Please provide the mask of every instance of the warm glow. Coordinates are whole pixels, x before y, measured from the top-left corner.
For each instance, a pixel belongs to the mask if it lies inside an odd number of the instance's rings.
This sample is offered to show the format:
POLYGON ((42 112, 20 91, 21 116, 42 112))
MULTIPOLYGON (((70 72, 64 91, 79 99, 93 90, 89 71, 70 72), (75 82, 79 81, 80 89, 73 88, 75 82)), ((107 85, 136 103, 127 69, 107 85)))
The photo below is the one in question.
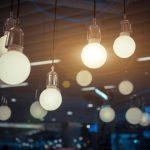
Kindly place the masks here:
POLYGON ((11 116, 11 111, 9 107, 7 106, 0 106, 0 119, 1 121, 5 121, 9 119, 11 116))
POLYGON ((1 37, 0 40, 0 56, 8 51, 8 50, 9 49, 5 48, 6 38, 7 40, 7 35, 5 35, 1 37))
POLYGON ((128 95, 131 94, 134 88, 133 84, 129 81, 127 80, 125 80, 120 83, 118 88, 120 93, 124 95, 128 95))
POLYGON ((62 84, 64 88, 69 88, 71 84, 69 81, 65 80, 65 82, 64 80, 62 84))
POLYGON ((30 63, 28 59, 23 53, 16 51, 10 51, 4 54, 0 57, 0 79, 4 82, 8 84, 13 85, 19 84, 25 81, 28 77, 30 73, 31 68, 30 63))
POLYGON ((141 126, 148 126, 150 123, 150 117, 148 113, 143 113, 142 116, 140 123, 141 126))
POLYGON ((60 91, 56 88, 48 88, 46 89, 41 93, 40 98, 40 103, 42 107, 46 110, 51 111, 55 110, 59 108, 62 102, 62 97, 60 91))
POLYGON ((114 120, 115 116, 115 112, 111 107, 107 106, 106 106, 101 109, 99 114, 100 118, 102 121, 108 123, 106 122, 110 122, 114 120))
POLYGON ((83 61, 84 65, 90 68, 91 68, 95 69, 100 67, 104 65, 106 61, 107 57, 107 53, 105 48, 99 43, 88 43, 83 49, 81 55, 82 63, 83 61))
POLYGON ((123 58, 127 58, 131 56, 134 52, 136 48, 136 45, 133 39, 128 35, 121 35, 114 41, 113 48, 115 53, 118 57, 123 58))
POLYGON ((133 108, 128 109, 125 115, 125 117, 128 123, 129 122, 131 124, 135 125, 139 123, 140 123, 142 116, 142 112, 139 108, 135 107, 131 107, 133 108))
POLYGON ((78 73, 76 77, 76 80, 79 85, 82 86, 88 86, 92 81, 92 75, 89 71, 85 70, 83 70, 79 72, 78 73))
POLYGON ((42 119, 47 115, 47 111, 41 107, 40 103, 38 102, 40 101, 36 101, 33 103, 32 104, 30 108, 30 112, 33 117, 37 119, 42 119))

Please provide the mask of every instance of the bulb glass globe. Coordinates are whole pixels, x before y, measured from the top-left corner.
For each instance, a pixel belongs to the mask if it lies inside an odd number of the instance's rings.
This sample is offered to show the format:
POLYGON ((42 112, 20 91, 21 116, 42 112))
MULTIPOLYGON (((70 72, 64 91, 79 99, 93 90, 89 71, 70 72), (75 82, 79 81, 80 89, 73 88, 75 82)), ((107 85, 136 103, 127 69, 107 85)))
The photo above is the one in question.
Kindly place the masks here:
POLYGON ((5 121, 9 119, 11 116, 11 109, 7 106, 0 106, 0 119, 1 121, 5 121))
POLYGON ((4 54, 0 57, 0 79, 7 84, 14 85, 19 84, 25 81, 28 77, 30 73, 31 68, 30 63, 28 59, 23 53, 16 51, 10 51, 4 54))
POLYGON ((83 70, 79 72, 78 73, 76 77, 76 80, 79 85, 82 86, 88 86, 92 81, 92 75, 89 71, 85 70, 83 70))
POLYGON ((88 43, 83 49, 81 53, 81 57, 82 61, 84 64, 86 66, 90 68, 91 68, 95 69, 100 67, 104 65, 106 61, 107 57, 107 53, 105 48, 99 43, 88 43))
POLYGON ((129 108, 126 113, 125 116, 125 117, 128 123, 129 122, 131 124, 135 125, 140 123, 140 122, 142 118, 142 114, 143 114, 141 110, 139 108, 133 107, 134 108, 129 108))
POLYGON ((5 35, 1 37, 0 40, 0 56, 7 52, 8 50, 9 49, 5 48, 6 38, 7 40, 7 35, 5 35))
POLYGON ((121 35, 114 41, 113 48, 115 53, 118 57, 123 58, 127 58, 131 56, 134 52, 136 48, 136 45, 133 39, 128 35, 121 35))
POLYGON ((46 89, 41 93, 40 98, 40 103, 42 107, 46 110, 51 111, 55 110, 59 108, 62 102, 62 97, 60 91, 56 88, 51 87, 46 89))
POLYGON ((108 123, 109 122, 113 121, 115 117, 115 111, 110 107, 103 107, 100 111, 99 115, 101 120, 104 122, 108 123))
POLYGON ((143 113, 142 116, 140 123, 141 126, 148 126, 150 122, 149 118, 150 120, 150 117, 148 113, 143 113))
POLYGON ((43 109, 43 106, 42 108, 39 102, 39 101, 35 101, 34 104, 33 102, 30 108, 30 112, 33 117, 37 119, 43 119, 47 114, 47 110, 43 109))
POLYGON ((122 81, 119 85, 118 88, 120 93, 124 95, 128 95, 132 93, 134 88, 133 84, 129 81, 125 80, 126 81, 122 81))

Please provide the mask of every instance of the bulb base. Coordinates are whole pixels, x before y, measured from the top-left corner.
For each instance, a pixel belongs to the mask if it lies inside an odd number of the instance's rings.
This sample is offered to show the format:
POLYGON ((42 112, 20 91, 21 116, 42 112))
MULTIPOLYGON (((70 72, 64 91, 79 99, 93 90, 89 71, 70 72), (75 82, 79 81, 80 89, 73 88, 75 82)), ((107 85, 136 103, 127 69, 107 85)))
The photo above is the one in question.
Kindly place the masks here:
POLYGON ((101 33, 100 28, 96 23, 96 18, 93 19, 93 24, 89 26, 87 33, 87 39, 89 42, 93 41, 91 42, 95 41, 93 42, 97 41, 100 42, 101 38, 101 33))
POLYGON ((16 26, 11 28, 8 33, 7 36, 6 45, 6 49, 7 47, 9 51, 12 50, 21 51, 22 53, 24 46, 23 48, 24 42, 24 34, 23 30, 18 26, 20 25, 16 25, 16 26))
POLYGON ((46 80, 47 84, 47 88, 52 88, 50 87, 54 88, 57 88, 58 84, 58 76, 56 72, 54 70, 54 66, 52 66, 51 70, 47 75, 47 82, 46 80))
POLYGON ((132 34, 132 28, 130 23, 129 20, 125 19, 120 22, 121 26, 121 31, 120 35, 130 35, 131 32, 132 34))

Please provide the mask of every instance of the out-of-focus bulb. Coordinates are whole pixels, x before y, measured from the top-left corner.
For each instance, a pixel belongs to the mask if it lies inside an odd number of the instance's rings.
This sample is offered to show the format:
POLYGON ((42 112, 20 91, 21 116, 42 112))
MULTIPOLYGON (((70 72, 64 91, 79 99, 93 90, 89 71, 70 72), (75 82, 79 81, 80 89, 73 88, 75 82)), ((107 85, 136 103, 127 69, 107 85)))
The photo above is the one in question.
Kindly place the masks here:
POLYGON ((107 123, 113 121, 115 117, 115 112, 111 107, 107 106, 106 106, 101 109, 99 114, 100 118, 102 121, 107 123))
POLYGON ((7 84, 14 85, 19 84, 25 81, 28 77, 30 73, 31 68, 30 63, 30 62, 26 56, 21 52, 13 50, 11 50, 4 54, 0 57, 0 79, 7 84))
POLYGON ((0 106, 0 119, 1 121, 5 121, 9 119, 11 116, 11 109, 7 106, 0 106))
POLYGON ((47 110, 43 109, 43 106, 42 108, 39 102, 39 101, 36 101, 33 103, 32 104, 30 107, 30 112, 33 117, 37 119, 43 119, 47 114, 47 110))
POLYGON ((124 95, 128 95, 131 94, 134 88, 133 84, 129 81, 127 80, 125 80, 121 82, 118 87, 120 93, 124 95))
POLYGON ((46 110, 51 111, 55 110, 59 108, 62 102, 62 97, 60 92, 59 89, 58 89, 54 87, 48 87, 50 88, 46 88, 40 95, 40 103, 42 107, 46 110))
POLYGON ((143 113, 142 116, 140 123, 141 126, 148 126, 150 123, 150 117, 148 113, 143 113))
POLYGON ((76 76, 76 80, 79 85, 82 86, 88 86, 92 81, 92 75, 89 71, 85 70, 81 70, 83 71, 78 72, 76 76))
POLYGON ((0 56, 7 52, 8 50, 9 49, 5 48, 6 38, 7 40, 7 35, 6 34, 0 38, 0 56))
POLYGON ((140 109, 136 107, 131 107, 133 108, 129 108, 126 113, 125 116, 125 117, 128 123, 129 122, 131 124, 135 125, 139 123, 140 123, 140 122, 142 118, 142 114, 143 114, 141 110, 140 109))
POLYGON ((82 63, 83 61, 84 65, 90 68, 95 69, 100 67, 104 65, 106 61, 107 57, 107 54, 106 49, 99 43, 96 42, 92 43, 88 43, 83 49, 81 55, 82 63))
POLYGON ((121 35, 114 41, 113 48, 115 53, 118 57, 123 58, 127 58, 131 56, 134 52, 136 48, 136 45, 134 40, 128 35, 121 35))

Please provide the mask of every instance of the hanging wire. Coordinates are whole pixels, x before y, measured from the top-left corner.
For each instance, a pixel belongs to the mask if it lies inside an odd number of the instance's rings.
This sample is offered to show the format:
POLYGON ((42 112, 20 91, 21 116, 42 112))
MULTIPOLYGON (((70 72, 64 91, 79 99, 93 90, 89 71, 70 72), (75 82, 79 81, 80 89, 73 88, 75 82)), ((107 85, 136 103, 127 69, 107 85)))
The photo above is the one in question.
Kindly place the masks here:
POLYGON ((126 0, 123 0, 123 18, 126 19, 126 0))
POLYGON ((10 12, 13 12, 13 6, 14 0, 10 0, 10 12))
POLYGON ((3 105, 3 101, 4 97, 2 95, 1 100, 1 105, 3 105))
POLYGON ((94 20, 96 17, 96 0, 94 0, 94 5, 93 14, 94 20))
POLYGON ((1 105, 7 105, 7 99, 3 96, 2 95, 1 101, 1 105))
POLYGON ((55 53, 55 39, 56 25, 56 19, 57 5, 57 0, 55 0, 55 4, 54 8, 55 6, 54 11, 54 19, 53 30, 52 37, 53 35, 52 46, 52 67, 54 65, 55 53))
POLYGON ((17 23, 18 24, 19 24, 19 20, 20 10, 20 0, 18 0, 17 9, 17 21, 16 19, 17 23))
POLYGON ((37 101, 38 95, 38 89, 36 89, 35 94, 35 98, 37 101))

